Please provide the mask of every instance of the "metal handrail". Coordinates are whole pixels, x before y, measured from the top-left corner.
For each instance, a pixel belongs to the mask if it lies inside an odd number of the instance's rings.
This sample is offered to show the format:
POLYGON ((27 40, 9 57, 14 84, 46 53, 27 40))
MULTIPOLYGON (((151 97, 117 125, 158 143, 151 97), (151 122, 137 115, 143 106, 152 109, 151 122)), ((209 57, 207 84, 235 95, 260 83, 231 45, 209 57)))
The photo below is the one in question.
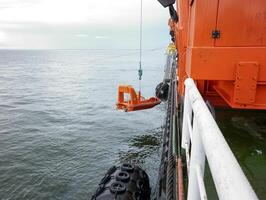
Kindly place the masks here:
POLYGON ((207 199, 204 183, 205 159, 207 159, 215 186, 219 199, 226 200, 235 200, 239 199, 244 200, 249 200, 258 199, 231 150, 212 115, 211 114, 196 86, 192 78, 188 78, 185 82, 185 92, 183 116, 182 139, 182 146, 186 151, 188 174, 189 179, 187 199, 191 200, 200 199, 207 199))

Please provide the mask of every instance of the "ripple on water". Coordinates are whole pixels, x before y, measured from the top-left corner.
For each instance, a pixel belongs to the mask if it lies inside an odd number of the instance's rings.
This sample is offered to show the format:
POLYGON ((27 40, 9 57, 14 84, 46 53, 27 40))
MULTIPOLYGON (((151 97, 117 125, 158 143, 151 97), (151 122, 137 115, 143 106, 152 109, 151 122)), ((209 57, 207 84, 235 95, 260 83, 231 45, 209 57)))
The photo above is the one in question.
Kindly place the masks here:
MULTIPOLYGON (((156 128, 161 126, 163 118, 162 111, 156 108, 152 110, 132 113, 116 112, 115 107, 117 85, 122 82, 138 85, 138 81, 135 76, 135 68, 136 54, 127 56, 127 60, 119 56, 115 59, 111 59, 117 54, 131 53, 126 51, 103 51, 111 58, 105 59, 103 52, 95 51, 10 51, 0 50, 0 142, 0 199, 24 200, 43 199, 87 199, 95 190, 99 181, 110 166, 120 163, 135 151, 138 155, 135 156, 154 179, 156 170, 150 164, 158 161, 159 156, 157 154, 159 135, 156 128), (146 144, 141 144, 141 139, 146 140, 146 144), (139 147, 136 143, 140 143, 139 147)), ((143 88, 143 93, 148 96, 152 96, 155 87, 162 77, 154 78, 156 74, 160 74, 161 69, 156 66, 154 62, 163 64, 163 51, 151 59, 144 60, 151 72, 145 75, 145 80, 150 84, 143 88)))

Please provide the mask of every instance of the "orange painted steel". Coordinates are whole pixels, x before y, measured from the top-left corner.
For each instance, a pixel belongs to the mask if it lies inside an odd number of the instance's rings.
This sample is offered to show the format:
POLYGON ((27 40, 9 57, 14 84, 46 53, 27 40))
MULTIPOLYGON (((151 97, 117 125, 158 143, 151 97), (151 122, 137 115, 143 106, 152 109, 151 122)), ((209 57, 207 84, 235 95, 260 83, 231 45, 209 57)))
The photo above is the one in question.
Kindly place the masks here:
POLYGON ((142 110, 151 108, 161 103, 161 102, 158 98, 154 97, 152 97, 148 99, 144 99, 144 97, 142 97, 140 93, 137 95, 133 87, 129 85, 120 85, 118 88, 118 96, 117 109, 122 109, 127 112, 139 110, 142 110), (126 101, 124 96, 125 94, 129 94, 130 99, 127 100, 126 101))
POLYGON ((244 109, 266 109, 266 0, 189 0, 185 1, 181 0, 177 0, 176 5, 176 9, 179 16, 178 22, 169 21, 170 30, 174 30, 175 34, 175 44, 178 51, 178 66, 177 75, 179 79, 178 91, 180 95, 184 95, 184 82, 185 78, 190 77, 195 80, 200 91, 204 98, 209 101, 215 106, 219 106, 244 109))

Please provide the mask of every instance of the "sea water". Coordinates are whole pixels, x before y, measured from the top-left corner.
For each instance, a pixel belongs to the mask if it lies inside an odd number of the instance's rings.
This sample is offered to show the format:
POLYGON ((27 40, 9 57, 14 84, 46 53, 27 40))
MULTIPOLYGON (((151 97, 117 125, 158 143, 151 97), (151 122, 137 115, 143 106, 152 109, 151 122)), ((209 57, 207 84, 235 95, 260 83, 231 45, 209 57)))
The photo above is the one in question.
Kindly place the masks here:
MULTIPOLYGON (((149 110, 127 113, 114 109, 117 97, 117 88, 119 84, 132 84, 137 90, 139 86, 138 75, 138 50, 0 50, 0 199, 6 200, 59 199, 89 199, 95 191, 100 180, 111 166, 126 162, 135 162, 148 172, 152 189, 156 185, 161 154, 160 150, 165 113, 165 105, 163 104, 149 110)), ((264 112, 240 112, 216 111, 216 118, 229 144, 260 198, 265 198, 266 172, 265 140, 266 136, 266 118, 264 112)), ((155 87, 163 79, 164 49, 144 50, 143 57, 143 69, 142 92, 145 97, 153 96, 155 87)), ((212 183, 207 170, 206 175, 207 182, 212 183)), ((208 191, 212 196, 213 190, 210 185, 208 191)))

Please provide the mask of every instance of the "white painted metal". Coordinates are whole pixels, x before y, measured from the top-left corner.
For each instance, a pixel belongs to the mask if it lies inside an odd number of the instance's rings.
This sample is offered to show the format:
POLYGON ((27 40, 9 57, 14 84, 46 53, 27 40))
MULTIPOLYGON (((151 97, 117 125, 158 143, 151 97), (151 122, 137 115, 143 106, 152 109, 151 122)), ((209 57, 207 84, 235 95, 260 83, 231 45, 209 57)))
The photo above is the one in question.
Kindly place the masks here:
POLYGON ((187 174, 189 177, 189 173, 190 159, 189 148, 186 143, 185 145, 186 158, 187 168, 187 174))
MULTIPOLYGON (((187 173, 189 176, 189 172, 190 168, 189 169, 190 163, 189 149, 190 145, 190 132, 189 127, 190 129, 190 124, 189 124, 192 114, 192 108, 189 99, 188 99, 189 97, 185 95, 184 103, 183 118, 182 134, 181 145, 184 149, 185 147, 186 153, 187 169, 187 173)), ((185 92, 187 92, 186 90, 185 92)), ((191 131, 192 133, 192 130, 191 131)))
POLYGON ((191 142, 193 139, 193 133, 192 135, 193 132, 191 123, 188 122, 191 122, 190 116, 188 114, 187 116, 187 124, 189 132, 188 130, 189 134, 189 135, 191 142))
POLYGON ((189 175, 188 199, 191 200, 204 199, 204 189, 203 191, 204 184, 200 183, 198 176, 204 176, 204 172, 205 156, 206 156, 214 182, 219 199, 224 200, 234 200, 238 199, 245 200, 252 200, 258 199, 232 152, 211 114, 192 79, 188 78, 185 82, 185 93, 182 134, 182 147, 186 149, 186 152, 189 152, 190 142, 191 138, 190 137, 188 124, 192 122, 187 120, 188 119, 187 114, 190 120, 193 112, 193 125, 192 124, 193 134, 192 133, 193 138, 191 148, 190 163, 188 167, 189 175), (197 174, 197 170, 199 170, 199 174, 197 174), (196 169, 198 165, 199 169, 196 169))
POLYGON ((204 175, 202 173, 202 169, 200 169, 200 168, 197 164, 196 168, 197 176, 198 185, 200 194, 200 199, 207 200, 207 196, 205 187, 204 182, 204 175))
POLYGON ((192 132, 193 138, 191 144, 192 145, 191 150, 191 154, 190 169, 188 185, 189 190, 188 191, 188 200, 200 200, 200 191, 198 185, 197 170, 197 166, 199 166, 201 170, 201 174, 205 175, 204 174, 205 164, 205 155, 200 136, 200 133, 198 128, 198 124, 195 120, 195 115, 193 121, 194 121, 193 126, 193 134, 192 132))
MULTIPOLYGON (((191 119, 192 113, 192 109, 191 104, 189 98, 189 97, 190 96, 186 95, 185 96, 184 101, 183 119, 182 136, 182 144, 181 144, 184 149, 187 145, 189 148, 190 143, 189 134, 189 128, 188 123, 190 123, 187 119, 187 118, 191 119)), ((189 88, 185 88, 185 95, 186 93, 187 95, 188 89, 189 88)))

